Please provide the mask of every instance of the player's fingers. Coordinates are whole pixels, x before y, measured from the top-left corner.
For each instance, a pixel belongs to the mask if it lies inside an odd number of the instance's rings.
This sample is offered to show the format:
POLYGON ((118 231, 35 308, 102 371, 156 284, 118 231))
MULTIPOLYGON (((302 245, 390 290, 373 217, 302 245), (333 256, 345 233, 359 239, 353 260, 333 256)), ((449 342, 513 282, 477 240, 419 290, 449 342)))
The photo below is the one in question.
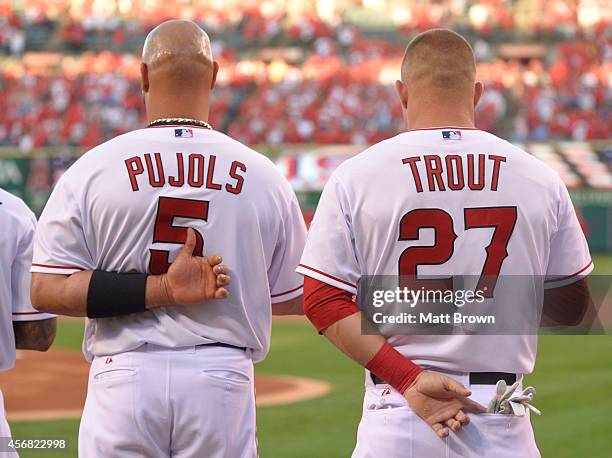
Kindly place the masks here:
POLYGON ((225 265, 216 265, 213 267, 213 271, 216 275, 227 274, 225 275, 229 274, 229 267, 225 265))
POLYGON ((446 390, 459 396, 466 397, 471 395, 471 391, 464 386, 460 383, 453 379, 447 377, 445 380, 445 386, 446 390))
POLYGON ((470 420, 469 418, 463 411, 459 410, 459 412, 455 415, 455 419, 458 421, 463 425, 465 425, 469 424, 470 420))
POLYGON ((219 264, 223 261, 223 258, 219 255, 211 255, 206 257, 206 260, 211 267, 217 266, 219 264))
POLYGON ((183 255, 187 255, 191 256, 195 247, 196 241, 195 231, 191 228, 187 228, 186 241, 181 249, 179 254, 183 255))
POLYGON ((461 429, 461 425, 462 426, 460 422, 453 418, 454 419, 450 419, 445 422, 446 426, 451 430, 456 433, 457 432, 461 429))
POLYGON ((449 434, 449 429, 445 427, 440 423, 435 423, 431 425, 431 427, 438 436, 438 437, 443 438, 447 437, 449 434))
POLYGON ((484 413, 486 412, 486 408, 480 404, 476 402, 469 399, 462 399, 461 402, 462 406, 462 410, 466 412, 479 414, 480 413, 484 413))
POLYGON ((229 292, 227 289, 223 288, 218 288, 215 292, 215 299, 224 299, 229 297, 229 292))
MULTIPOLYGON (((454 399, 449 401, 441 408, 437 410, 426 419, 429 424, 438 423, 444 424, 447 421, 454 418, 461 411, 463 406, 463 402, 458 399, 454 399)), ((473 403, 477 405, 479 404, 473 403)))
POLYGON ((228 275, 222 274, 217 276, 217 285, 218 287, 222 287, 228 285, 230 282, 230 278, 228 275))

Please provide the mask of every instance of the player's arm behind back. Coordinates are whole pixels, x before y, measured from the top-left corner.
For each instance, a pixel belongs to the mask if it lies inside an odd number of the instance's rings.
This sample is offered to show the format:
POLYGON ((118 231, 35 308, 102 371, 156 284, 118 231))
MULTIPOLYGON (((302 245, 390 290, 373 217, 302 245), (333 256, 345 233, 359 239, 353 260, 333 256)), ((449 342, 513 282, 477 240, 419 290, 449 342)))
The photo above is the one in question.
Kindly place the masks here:
POLYGON ((441 439, 452 431, 456 432, 469 421, 466 412, 480 413, 485 411, 484 407, 468 399, 470 391, 454 380, 443 375, 423 370, 390 345, 385 338, 377 333, 364 333, 362 327, 364 323, 360 309, 353 299, 363 269, 357 258, 345 191, 336 174, 328 181, 321 196, 298 271, 304 275, 305 314, 317 329, 334 345, 356 362, 383 380, 405 397, 412 410, 430 426, 441 439))
POLYGON ((221 264, 222 258, 217 255, 202 257, 193 255, 196 237, 193 229, 188 229, 186 241, 166 274, 158 275, 113 273, 89 270, 67 275, 36 273, 32 274, 32 288, 31 295, 32 303, 39 311, 79 317, 102 318, 144 312, 156 307, 193 304, 209 300, 226 298, 230 294, 226 288, 230 281, 229 268, 221 264))

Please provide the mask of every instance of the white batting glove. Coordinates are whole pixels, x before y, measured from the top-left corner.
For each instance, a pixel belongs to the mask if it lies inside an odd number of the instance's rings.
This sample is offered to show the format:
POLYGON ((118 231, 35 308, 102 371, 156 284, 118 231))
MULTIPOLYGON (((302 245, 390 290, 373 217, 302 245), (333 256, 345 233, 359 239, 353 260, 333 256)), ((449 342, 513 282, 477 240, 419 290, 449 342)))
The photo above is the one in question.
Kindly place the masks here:
POLYGON ((511 413, 509 405, 507 405, 507 401, 511 396, 518 386, 518 382, 516 382, 512 385, 509 388, 504 380, 499 380, 496 385, 496 393, 492 399, 489 403, 487 411, 489 413, 511 413))
POLYGON ((536 393, 535 388, 530 386, 525 388, 522 393, 509 399, 509 403, 515 416, 524 416, 528 408, 537 415, 541 415, 541 411, 532 405, 531 406, 531 402, 536 393))
POLYGON ((513 414, 521 417, 526 414, 527 409, 531 410, 537 415, 542 415, 539 410, 530 404, 535 394, 535 389, 532 387, 527 387, 519 394, 513 396, 514 392, 518 386, 518 381, 509 387, 504 380, 499 380, 496 386, 496 393, 490 402, 487 411, 488 413, 503 414, 513 414))

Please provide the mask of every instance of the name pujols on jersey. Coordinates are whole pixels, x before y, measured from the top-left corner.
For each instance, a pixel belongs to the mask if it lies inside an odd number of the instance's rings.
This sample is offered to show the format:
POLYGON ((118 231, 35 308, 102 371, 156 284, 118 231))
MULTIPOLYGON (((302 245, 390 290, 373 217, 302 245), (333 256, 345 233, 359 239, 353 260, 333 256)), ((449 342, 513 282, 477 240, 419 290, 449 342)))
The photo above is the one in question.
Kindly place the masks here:
POLYGON ((124 160, 133 191, 139 191, 139 186, 144 181, 137 178, 141 175, 147 175, 150 187, 162 187, 167 184, 172 187, 178 187, 189 186, 195 188, 204 188, 212 190, 223 190, 232 194, 240 194, 243 188, 247 167, 244 163, 235 160, 224 170, 218 169, 216 156, 197 153, 176 153, 175 160, 163 162, 161 153, 144 153, 124 160))
POLYGON ((428 191, 444 191, 448 190, 455 191, 462 190, 466 188, 477 191, 484 190, 486 185, 488 190, 497 191, 502 166, 506 161, 506 157, 493 154, 470 154, 450 154, 442 156, 435 154, 425 154, 403 158, 402 163, 408 166, 414 179, 415 187, 417 192, 422 192, 426 186, 428 191), (424 164, 424 176, 420 173, 418 164, 424 164))

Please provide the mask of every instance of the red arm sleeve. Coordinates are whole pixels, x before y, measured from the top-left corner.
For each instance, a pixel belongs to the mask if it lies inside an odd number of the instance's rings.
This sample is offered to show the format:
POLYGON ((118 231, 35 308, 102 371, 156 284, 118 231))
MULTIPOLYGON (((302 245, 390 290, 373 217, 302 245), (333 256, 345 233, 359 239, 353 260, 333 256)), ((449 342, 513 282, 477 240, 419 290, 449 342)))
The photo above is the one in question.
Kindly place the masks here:
MULTIPOLYGON (((307 276, 305 276, 304 287, 304 308, 305 314, 320 333, 327 328, 338 321, 360 311, 359 307, 355 304, 351 293, 307 276)), ((405 357, 389 344, 385 342, 379 351, 367 364, 366 368, 386 382, 402 394, 423 370, 405 357)))
POLYGON ((340 320, 360 311, 359 307, 354 302, 351 293, 307 276, 304 276, 304 310, 305 314, 315 327, 319 333, 331 325, 340 320))
POLYGON ((544 291, 544 315, 552 319, 559 324, 569 326, 575 326, 581 323, 591 303, 591 298, 586 277, 571 284, 557 288, 548 289, 544 291))

